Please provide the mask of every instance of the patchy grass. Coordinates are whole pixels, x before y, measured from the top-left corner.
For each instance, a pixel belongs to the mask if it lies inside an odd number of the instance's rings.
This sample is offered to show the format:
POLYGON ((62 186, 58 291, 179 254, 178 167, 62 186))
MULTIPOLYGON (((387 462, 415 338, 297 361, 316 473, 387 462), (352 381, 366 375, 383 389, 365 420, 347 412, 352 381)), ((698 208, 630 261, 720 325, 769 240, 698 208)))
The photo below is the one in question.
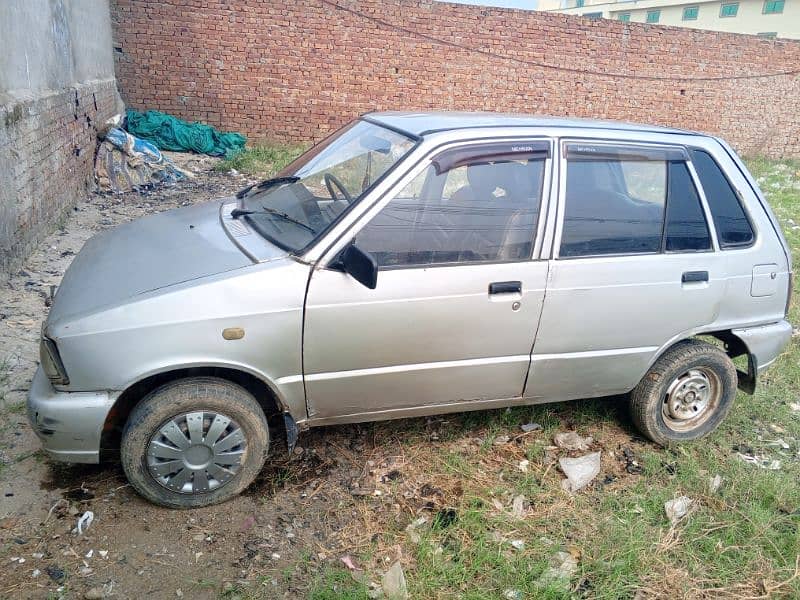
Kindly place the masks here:
MULTIPOLYGON (((367 436, 380 441, 371 454, 374 464, 367 478, 381 495, 357 498, 358 511, 350 530, 341 533, 343 552, 349 552, 365 570, 354 577, 334 559, 315 578, 310 598, 366 598, 391 563, 401 559, 412 598, 689 598, 800 598, 800 414, 788 405, 800 401, 800 343, 797 338, 760 381, 755 397, 739 393, 732 413, 718 431, 702 442, 664 450, 638 437, 627 416, 624 397, 457 415, 435 419, 367 425, 367 436), (594 437, 594 447, 603 453, 601 473, 589 489, 572 497, 561 490, 556 452, 549 446, 554 434, 569 428, 594 437), (695 500, 688 516, 672 526, 666 516, 663 503, 683 494, 695 500), (562 580, 544 576, 557 562, 557 552, 568 552, 579 563, 575 574, 562 580), (778 470, 761 469, 738 458, 737 449, 781 462, 778 470), (513 498, 521 494, 525 499, 523 518, 512 515, 513 498), (531 421, 542 424, 544 430, 523 435, 518 425, 531 421), (412 535, 405 528, 421 515, 428 521, 412 535), (713 492, 708 485, 714 475, 722 476, 722 487, 713 492), (380 478, 395 469, 403 475, 389 482, 380 478), (530 461, 527 473, 518 468, 522 459, 530 461), (525 545, 516 550, 510 542, 519 540, 525 545)), ((748 162, 780 220, 792 248, 796 265, 800 263, 800 163, 754 159, 748 162)), ((800 323, 798 277, 789 319, 800 323)))
POLYGON ((260 145, 247 148, 220 162, 215 166, 215 170, 222 171, 235 170, 248 175, 266 178, 272 176, 302 153, 306 147, 302 145, 272 144, 268 145, 260 145))

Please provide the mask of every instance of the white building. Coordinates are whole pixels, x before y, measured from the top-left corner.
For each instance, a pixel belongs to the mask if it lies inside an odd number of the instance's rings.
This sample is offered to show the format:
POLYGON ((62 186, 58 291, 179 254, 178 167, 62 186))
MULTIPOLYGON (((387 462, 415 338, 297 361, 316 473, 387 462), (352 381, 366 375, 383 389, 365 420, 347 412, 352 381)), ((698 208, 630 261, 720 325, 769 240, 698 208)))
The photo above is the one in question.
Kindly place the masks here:
POLYGON ((758 35, 769 38, 789 38, 800 39, 800 0, 698 0, 694 1, 680 0, 539 0, 538 10, 578 15, 590 18, 604 18, 625 21, 687 27, 692 28, 758 35))

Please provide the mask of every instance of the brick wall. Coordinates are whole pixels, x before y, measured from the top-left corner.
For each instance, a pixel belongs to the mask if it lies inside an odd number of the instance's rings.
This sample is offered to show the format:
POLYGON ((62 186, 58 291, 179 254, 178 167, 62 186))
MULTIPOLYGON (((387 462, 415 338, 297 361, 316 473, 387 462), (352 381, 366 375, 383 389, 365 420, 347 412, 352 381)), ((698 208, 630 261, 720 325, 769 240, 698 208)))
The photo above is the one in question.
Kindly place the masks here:
POLYGON ((720 134, 742 152, 800 157, 800 42, 762 40, 754 37, 603 20, 592 21, 572 16, 441 3, 430 0, 295 0, 290 3, 265 0, 112 0, 117 79, 124 99, 131 107, 163 110, 191 120, 202 120, 224 129, 242 131, 251 137, 301 141, 317 139, 361 112, 386 109, 490 110, 610 118, 670 125, 720 134), (796 74, 764 76, 789 71, 796 74))
POLYGON ((97 128, 119 110, 118 97, 114 80, 75 85, 56 91, 0 106, 0 214, 0 277, 7 273, 16 259, 26 256, 37 241, 85 192, 92 179, 97 128))

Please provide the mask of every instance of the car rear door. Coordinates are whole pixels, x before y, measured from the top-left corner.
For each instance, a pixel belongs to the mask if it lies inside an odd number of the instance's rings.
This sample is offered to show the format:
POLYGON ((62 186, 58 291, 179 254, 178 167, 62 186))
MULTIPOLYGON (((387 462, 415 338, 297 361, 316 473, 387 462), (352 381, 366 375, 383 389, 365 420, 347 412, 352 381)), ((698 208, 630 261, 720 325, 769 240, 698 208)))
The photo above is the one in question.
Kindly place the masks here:
POLYGON ((558 213, 547 293, 525 393, 531 399, 562 400, 627 392, 635 386, 663 344, 692 333, 715 320, 726 285, 726 266, 719 253, 709 214, 686 150, 681 146, 562 140, 558 213))
POLYGON ((349 236, 360 249, 370 252, 380 265, 376 289, 368 289, 336 267, 336 256, 324 257, 311 276, 306 303, 304 341, 304 378, 310 419, 335 421, 400 416, 466 406, 478 407, 497 399, 521 398, 543 301, 548 266, 546 261, 535 260, 537 235, 543 227, 540 215, 544 190, 549 189, 551 142, 546 140, 513 140, 501 143, 458 145, 438 153, 410 172, 365 217, 349 236))

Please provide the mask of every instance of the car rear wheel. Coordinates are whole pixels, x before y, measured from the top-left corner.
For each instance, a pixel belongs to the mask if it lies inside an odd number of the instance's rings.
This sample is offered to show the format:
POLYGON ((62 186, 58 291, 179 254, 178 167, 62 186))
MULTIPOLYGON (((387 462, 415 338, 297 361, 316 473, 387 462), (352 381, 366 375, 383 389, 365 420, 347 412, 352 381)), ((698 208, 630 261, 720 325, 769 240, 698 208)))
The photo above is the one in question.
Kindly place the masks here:
POLYGON ((158 388, 142 400, 131 413, 123 433, 121 453, 123 467, 132 486, 144 497, 157 504, 173 508, 190 508, 220 503, 240 493, 254 480, 265 462, 269 443, 269 430, 263 411, 251 394, 236 384, 217 378, 201 377, 176 381, 158 388))
POLYGON ((630 404, 632 419, 639 430, 656 443, 666 445, 675 442, 696 440, 704 437, 716 429, 730 410, 737 387, 737 377, 735 368, 729 357, 719 347, 697 340, 686 340, 672 347, 660 357, 630 394, 630 404))

